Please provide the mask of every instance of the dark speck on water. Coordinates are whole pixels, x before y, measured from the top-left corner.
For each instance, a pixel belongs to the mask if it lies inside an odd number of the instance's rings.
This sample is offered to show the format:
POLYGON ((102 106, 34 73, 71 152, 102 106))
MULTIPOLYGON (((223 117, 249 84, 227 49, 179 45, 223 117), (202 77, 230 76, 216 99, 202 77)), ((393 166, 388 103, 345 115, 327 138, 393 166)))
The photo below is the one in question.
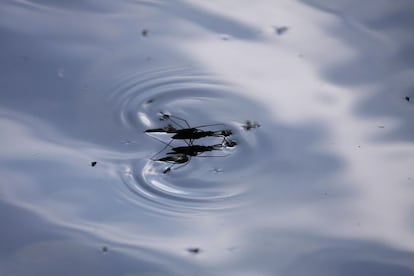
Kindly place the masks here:
POLYGON ((410 102, 411 98, 408 96, 406 96, 405 99, 406 101, 410 102))
POLYGON ((247 131, 251 130, 251 129, 260 127, 260 124, 257 122, 252 122, 248 120, 247 120, 242 127, 247 131))
POLYGON ((200 253, 201 251, 201 249, 196 247, 192 248, 188 248, 187 251, 190 253, 195 255, 200 253))
POLYGON ((102 246, 101 251, 105 253, 109 251, 109 248, 106 246, 102 246))
POLYGON ((275 27, 275 31, 277 35, 282 35, 287 32, 289 28, 285 26, 280 26, 282 27, 275 27))
POLYGON ((146 37, 147 35, 148 37, 148 33, 149 33, 147 29, 142 30, 142 34, 141 32, 142 36, 146 37))
POLYGON ((97 162, 98 161, 92 161, 91 164, 92 167, 96 166, 97 162))

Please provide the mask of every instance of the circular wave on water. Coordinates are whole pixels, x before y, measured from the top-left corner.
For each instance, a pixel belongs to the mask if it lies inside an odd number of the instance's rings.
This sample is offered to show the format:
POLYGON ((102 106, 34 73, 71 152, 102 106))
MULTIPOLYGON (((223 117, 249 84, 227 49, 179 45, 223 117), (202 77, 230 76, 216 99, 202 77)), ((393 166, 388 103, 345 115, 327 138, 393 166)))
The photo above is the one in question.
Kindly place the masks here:
MULTIPOLYGON (((137 134, 136 144, 140 152, 135 159, 119 161, 122 165, 118 171, 132 195, 126 196, 133 202, 160 210, 160 205, 164 211, 211 210, 235 207, 241 203, 240 199, 248 188, 242 177, 260 167, 260 153, 255 149, 263 138, 258 130, 246 127, 246 120, 256 120, 255 115, 259 108, 251 101, 237 95, 232 87, 207 75, 198 73, 186 68, 174 68, 127 75, 120 78, 120 84, 114 88, 108 100, 113 107, 116 120, 124 127, 135 130, 137 134), (169 155, 173 147, 187 146, 183 140, 171 140, 172 133, 147 134, 145 130, 164 127, 171 123, 175 128, 188 127, 185 122, 179 121, 175 123, 168 120, 161 120, 163 112, 186 120, 191 127, 206 126, 197 128, 204 131, 232 130, 232 134, 227 138, 237 142, 237 146, 227 147, 193 156, 182 166, 156 160, 169 155), (165 169, 171 166, 171 170, 165 169)), ((193 144, 208 146, 221 143, 224 137, 208 137, 192 141, 193 144)), ((252 128, 259 126, 251 124, 252 128)))

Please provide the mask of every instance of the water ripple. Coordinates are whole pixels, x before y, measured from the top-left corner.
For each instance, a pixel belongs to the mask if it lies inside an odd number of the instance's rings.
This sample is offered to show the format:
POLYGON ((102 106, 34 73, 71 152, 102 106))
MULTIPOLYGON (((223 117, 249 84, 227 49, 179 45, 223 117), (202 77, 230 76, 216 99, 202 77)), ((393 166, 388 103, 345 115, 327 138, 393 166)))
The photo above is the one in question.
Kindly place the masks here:
MULTIPOLYGON (((111 95, 108 100, 114 108, 114 117, 123 127, 136 130, 138 147, 141 153, 136 155, 146 157, 133 160, 117 162, 123 166, 117 166, 117 170, 128 189, 133 194, 134 198, 129 194, 125 196, 139 205, 167 212, 176 211, 215 210, 235 207, 242 203, 241 199, 248 188, 241 178, 244 173, 258 168, 260 164, 252 165, 251 159, 260 155, 254 151, 259 138, 256 130, 246 131, 242 126, 246 118, 240 116, 239 110, 252 110, 252 102, 242 98, 233 93, 233 88, 205 74, 200 74, 187 68, 173 68, 120 76, 120 84, 113 88, 111 95), (225 148, 209 155, 205 159, 198 156, 192 157, 189 163, 181 168, 175 167, 167 173, 163 173, 168 163, 152 161, 151 157, 165 146, 156 139, 168 142, 171 137, 166 134, 157 139, 143 133, 146 129, 163 127, 168 123, 160 120, 160 112, 167 112, 181 118, 185 118, 191 126, 196 126, 208 124, 224 124, 217 126, 211 126, 210 129, 231 129, 233 133, 230 138, 237 140, 238 145, 232 148, 225 148)), ((216 143, 222 138, 212 138, 202 139, 196 143, 208 145, 216 143)), ((181 142, 174 141, 173 145, 177 146, 181 142)))

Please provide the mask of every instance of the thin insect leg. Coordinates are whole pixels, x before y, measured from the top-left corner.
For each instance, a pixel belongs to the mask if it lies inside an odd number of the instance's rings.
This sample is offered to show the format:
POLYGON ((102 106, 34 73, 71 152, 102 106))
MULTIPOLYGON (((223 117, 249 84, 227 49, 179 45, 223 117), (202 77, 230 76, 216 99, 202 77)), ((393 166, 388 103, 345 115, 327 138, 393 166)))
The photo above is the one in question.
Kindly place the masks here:
MULTIPOLYGON (((165 169, 164 170, 163 172, 164 174, 172 170, 172 168, 178 163, 173 163, 173 164, 165 169)), ((189 163, 191 159, 191 155, 188 160, 189 161, 187 161, 183 164, 177 167, 174 168, 177 169, 178 169, 183 167, 189 164, 189 163)))
POLYGON ((173 123, 179 127, 183 129, 184 127, 180 124, 171 118, 177 118, 175 119, 183 120, 185 121, 187 126, 190 128, 190 127, 187 122, 183 119, 179 118, 180 117, 175 116, 162 112, 160 112, 162 117, 159 119, 164 120, 169 120, 173 123))
MULTIPOLYGON (((167 143, 160 139, 156 137, 149 134, 147 134, 147 135, 156 140, 166 145, 158 152, 151 157, 152 160, 156 155, 157 155, 168 147, 172 147, 171 144, 176 139, 172 139, 167 143)), ((193 141, 191 138, 189 143, 186 139, 183 139, 183 140, 187 146, 191 146, 193 145, 193 141)))
POLYGON ((177 169, 178 169, 183 167, 189 164, 190 160, 191 160, 191 156, 190 156, 188 161, 185 163, 177 167, 174 168, 177 169))
POLYGON ((223 138, 220 144, 223 146, 224 146, 229 143, 230 143, 231 139, 230 141, 226 136, 219 135, 216 137, 222 137, 223 138))
POLYGON ((156 140, 166 145, 161 149, 161 150, 154 154, 151 158, 152 161, 153 159, 153 158, 163 151, 168 147, 171 147, 172 148, 171 144, 174 140, 172 139, 167 143, 156 137, 149 135, 150 136, 156 140))
POLYGON ((195 145, 193 144, 194 140, 195 139, 189 139, 189 144, 185 139, 184 141, 189 147, 195 145))
POLYGON ((170 140, 170 142, 166 143, 164 147, 159 151, 152 156, 151 158, 153 161, 153 158, 162 152, 168 147, 173 147, 170 145, 173 141, 174 140, 170 140))
POLYGON ((230 155, 228 154, 224 155, 201 155, 203 156, 197 155, 197 157, 203 158, 218 157, 226 157, 230 155))
MULTIPOLYGON (((171 119, 172 118, 183 121, 186 125, 188 128, 192 128, 191 127, 188 122, 184 119, 177 116, 171 115, 170 114, 170 120, 174 121, 171 119)), ((176 121, 175 123, 177 124, 176 121)))
POLYGON ((216 123, 218 124, 211 124, 199 125, 192 128, 199 128, 212 126, 216 126, 220 125, 224 126, 226 124, 220 123, 216 123))

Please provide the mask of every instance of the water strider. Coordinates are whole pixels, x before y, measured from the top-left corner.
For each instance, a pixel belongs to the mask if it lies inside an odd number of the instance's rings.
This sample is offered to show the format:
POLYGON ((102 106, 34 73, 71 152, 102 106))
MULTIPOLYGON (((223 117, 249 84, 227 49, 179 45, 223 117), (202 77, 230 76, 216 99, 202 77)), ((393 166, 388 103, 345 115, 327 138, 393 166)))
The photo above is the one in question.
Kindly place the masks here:
POLYGON ((161 113, 160 121, 168 120, 172 123, 162 128, 147 129, 144 133, 160 133, 173 134, 170 141, 168 143, 151 136, 165 145, 159 152, 154 155, 155 157, 169 147, 171 151, 167 152, 165 157, 151 159, 157 161, 171 163, 173 164, 164 170, 164 173, 169 172, 174 165, 179 164, 184 164, 180 167, 187 165, 190 161, 192 157, 220 157, 218 156, 199 156, 206 152, 210 152, 216 150, 221 150, 227 147, 234 147, 238 142, 227 138, 233 134, 232 130, 228 129, 218 130, 205 130, 201 128, 205 127, 222 125, 224 124, 216 124, 204 125, 193 127, 184 119, 177 116, 164 113, 161 113), (211 145, 200 145, 194 144, 195 141, 206 137, 213 137, 222 138, 221 141, 211 145), (170 144, 176 140, 184 141, 185 145, 174 147, 170 144))
POLYGON ((222 125, 224 124, 215 124, 203 125, 192 127, 190 125, 186 120, 176 116, 170 115, 165 113, 161 113, 160 120, 169 120, 178 127, 174 127, 171 123, 162 128, 149 129, 144 132, 149 133, 168 133, 174 134, 170 139, 177 140, 189 140, 191 141, 207 137, 222 137, 224 141, 230 142, 227 139, 227 137, 233 134, 232 130, 228 129, 214 131, 208 130, 204 130, 201 128, 205 127, 222 125), (184 122, 187 127, 184 127, 179 123, 175 120, 179 120, 184 122))

